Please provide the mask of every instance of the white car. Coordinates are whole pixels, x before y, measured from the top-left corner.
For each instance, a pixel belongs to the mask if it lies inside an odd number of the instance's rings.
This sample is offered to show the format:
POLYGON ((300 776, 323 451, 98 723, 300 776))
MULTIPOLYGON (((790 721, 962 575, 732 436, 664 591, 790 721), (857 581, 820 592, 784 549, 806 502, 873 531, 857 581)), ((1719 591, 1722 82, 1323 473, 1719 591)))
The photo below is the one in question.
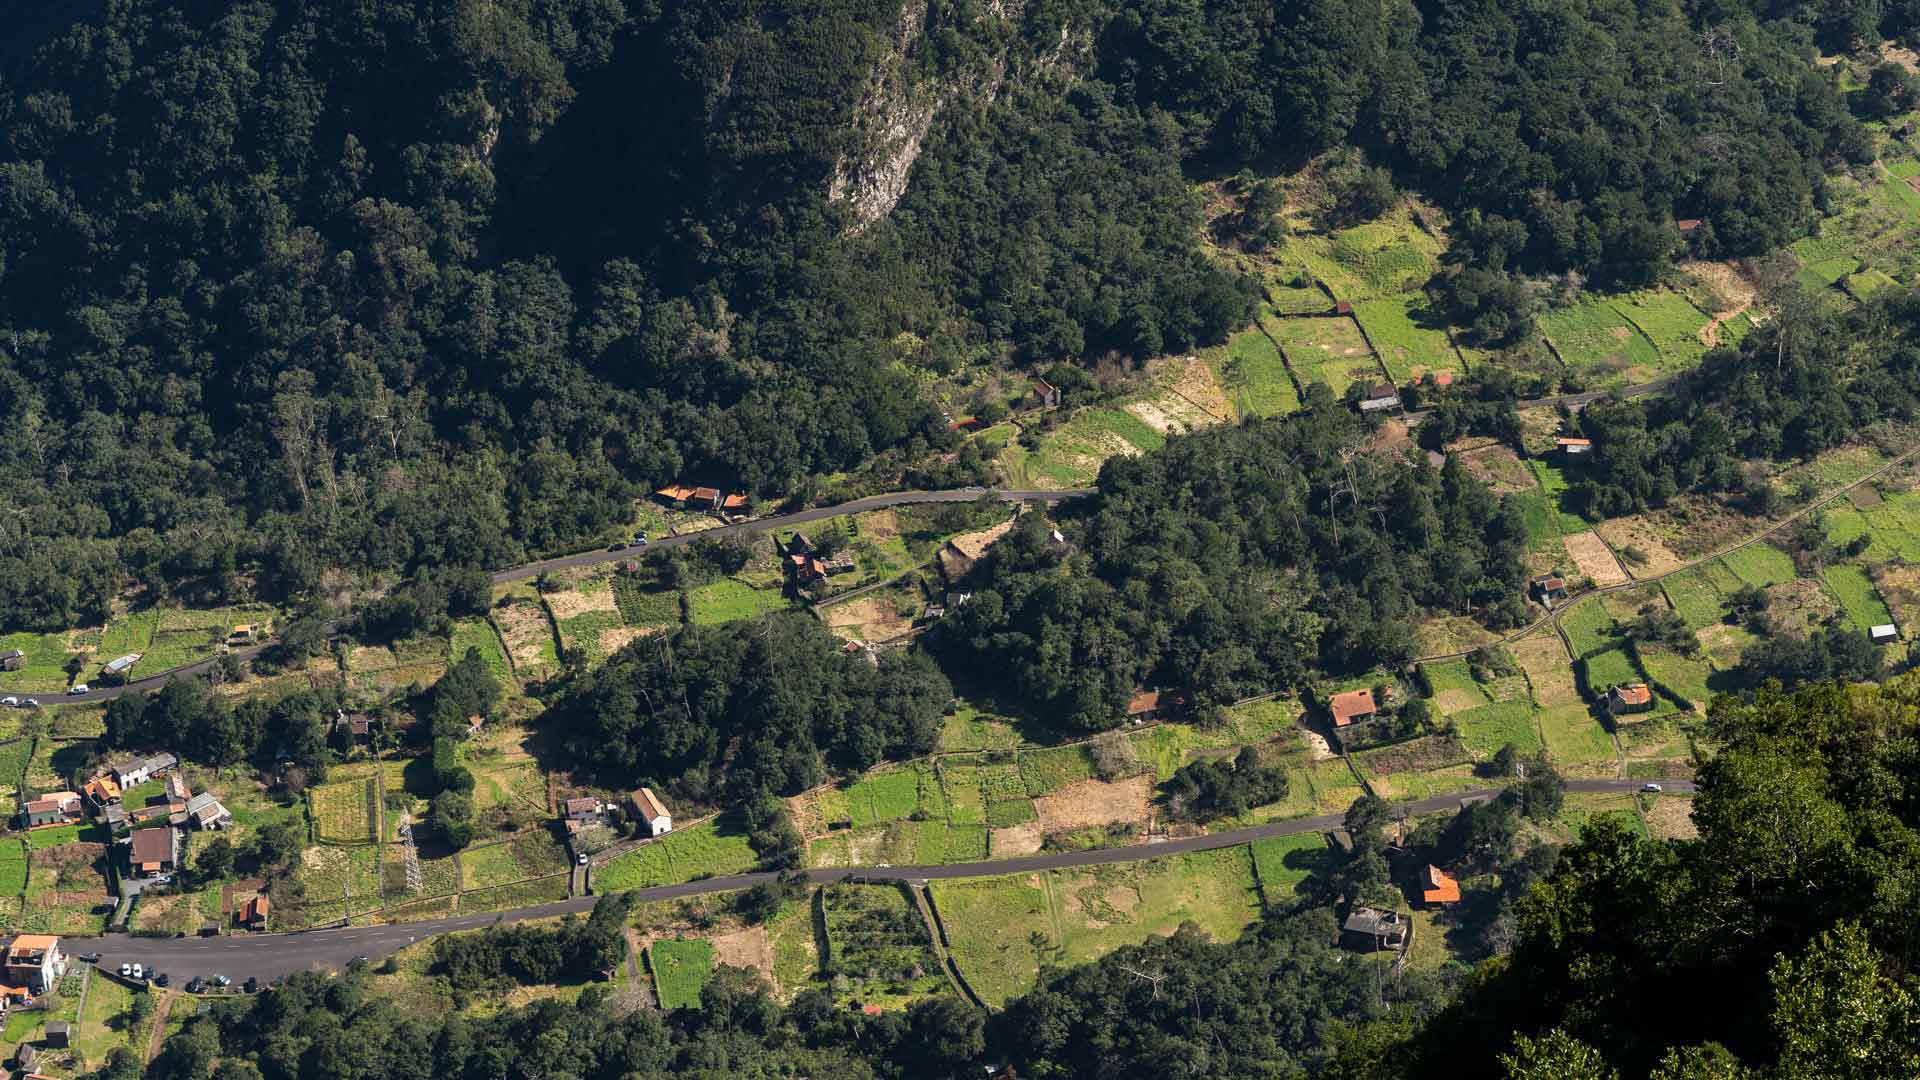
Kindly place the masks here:
POLYGON ((1645 793, 1660 793, 1663 789, 1661 785, 1657 783, 1650 782, 1643 785, 1640 790, 1645 793))
POLYGON ((139 963, 133 963, 131 967, 131 977, 136 980, 144 980, 145 976, 143 965, 139 963))
POLYGON ((128 963, 122 963, 119 968, 119 974, 123 977, 130 977, 132 972, 132 965, 128 963))
POLYGON ((71 687, 67 692, 68 695, 78 695, 87 693, 89 689, 88 685, 84 683, 78 683, 71 687))
POLYGON ((20 703, 19 698, 12 696, 7 696, 5 697, 0 697, 0 704, 9 707, 17 707, 20 703))

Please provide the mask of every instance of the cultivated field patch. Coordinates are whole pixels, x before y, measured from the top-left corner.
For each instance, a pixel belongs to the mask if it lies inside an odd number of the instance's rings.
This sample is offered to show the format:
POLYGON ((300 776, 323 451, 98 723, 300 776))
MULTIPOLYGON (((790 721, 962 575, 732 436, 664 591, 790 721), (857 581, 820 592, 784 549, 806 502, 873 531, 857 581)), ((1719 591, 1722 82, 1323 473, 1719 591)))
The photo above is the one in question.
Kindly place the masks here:
POLYGON ((309 796, 315 839, 327 843, 371 843, 376 839, 373 813, 375 786, 372 780, 322 785, 309 790, 309 796))
POLYGON ((1034 933, 1049 934, 1052 928, 1048 897, 1040 874, 932 883, 928 891, 937 908, 955 962, 969 984, 989 1006, 996 1007, 1033 987, 1039 968, 1039 956, 1033 945, 1034 933))
POLYGON ((1271 417, 1299 411, 1300 399, 1294 381, 1273 341, 1258 328, 1235 334, 1223 349, 1212 350, 1207 354, 1215 365, 1219 381, 1241 417, 1271 417))
POLYGON ((1258 919, 1262 906, 1250 851, 1243 845, 1219 850, 1071 871, 1052 871, 1046 884, 1058 923, 1060 952, 1068 965, 1089 962, 1122 946, 1137 944, 1151 936, 1167 934, 1185 923, 1193 923, 1217 942, 1233 940, 1258 919))
POLYGON ((1581 575, 1590 579, 1599 587, 1625 583, 1629 577, 1605 542, 1593 531, 1563 535, 1563 544, 1581 575))
POLYGON ((1149 801, 1153 793, 1153 778, 1147 773, 1114 781, 1084 780, 1067 785, 1033 801, 1040 827, 1044 833, 1062 832, 1074 829, 1120 823, 1137 823, 1146 821, 1149 801))
POLYGON ((1424 295, 1415 293, 1364 300, 1354 305, 1354 315, 1397 386, 1417 381, 1429 372, 1448 372, 1458 377, 1463 366, 1444 328, 1445 323, 1426 301, 1424 295))
POLYGON ((1348 317, 1309 317, 1268 321, 1265 326, 1281 346, 1294 371, 1304 383, 1318 381, 1326 384, 1337 399, 1345 394, 1347 387, 1357 382, 1368 385, 1385 379, 1385 373, 1369 349, 1354 320, 1348 317))
POLYGON ((665 1009, 698 1007, 702 990, 712 973, 715 951, 711 943, 702 939, 671 939, 655 941, 647 951, 648 963, 653 975, 660 1006, 665 1009))

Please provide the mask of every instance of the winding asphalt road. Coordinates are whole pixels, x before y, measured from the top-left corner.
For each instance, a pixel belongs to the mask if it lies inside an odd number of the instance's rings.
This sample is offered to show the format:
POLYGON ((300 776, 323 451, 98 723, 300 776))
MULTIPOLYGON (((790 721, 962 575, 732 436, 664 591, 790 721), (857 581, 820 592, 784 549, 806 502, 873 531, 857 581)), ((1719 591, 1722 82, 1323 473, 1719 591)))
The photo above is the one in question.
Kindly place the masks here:
MULTIPOLYGON (((113 973, 121 963, 137 962, 182 982, 192 977, 224 974, 238 981, 251 977, 265 981, 305 969, 341 969, 360 955, 376 960, 421 939, 448 932, 589 911, 596 899, 584 897, 518 909, 391 925, 230 937, 150 939, 121 936, 99 939, 67 939, 72 952, 100 951, 102 968, 113 973)), ((1141 845, 932 866, 878 866, 811 870, 806 873, 814 885, 854 879, 866 881, 918 881, 981 877, 1128 862, 1229 847, 1263 838, 1324 832, 1341 826, 1343 815, 1329 814, 1141 845)), ((771 872, 755 872, 638 890, 633 894, 642 901, 668 900, 746 888, 775 879, 771 872)), ((1465 800, 1498 795, 1500 788, 1481 788, 1394 806, 1393 815, 1429 813, 1457 808, 1465 800)), ((1640 790, 1644 780, 1569 780, 1568 791, 1625 794, 1640 790)), ((1661 781, 1665 791, 1687 794, 1696 788, 1692 781, 1661 781)))

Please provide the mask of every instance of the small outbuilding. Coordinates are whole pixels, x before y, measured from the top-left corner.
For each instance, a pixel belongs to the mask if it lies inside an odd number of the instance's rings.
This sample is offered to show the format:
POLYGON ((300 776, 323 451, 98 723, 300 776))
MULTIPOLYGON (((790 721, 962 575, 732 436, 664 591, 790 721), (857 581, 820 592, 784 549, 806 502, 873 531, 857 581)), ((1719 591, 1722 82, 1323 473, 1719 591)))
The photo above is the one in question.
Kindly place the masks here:
POLYGON ((1437 866, 1429 864, 1421 872, 1422 901, 1429 906, 1444 906, 1458 903, 1461 899, 1461 892, 1457 880, 1451 875, 1437 866))
POLYGON ((1568 589, 1564 579, 1555 575, 1544 575, 1532 579, 1530 584, 1534 598, 1550 607, 1554 602, 1566 599, 1568 595, 1568 589))
POLYGON ((663 802, 650 788, 644 787, 633 791, 630 798, 636 814, 641 822, 645 824, 651 836, 660 836, 672 831, 672 821, 670 813, 663 802))
POLYGON ((66 1021, 51 1021, 46 1024, 44 1044, 50 1048, 68 1048, 71 1044, 71 1032, 70 1023, 66 1021))
POLYGON ((1590 454, 1593 449, 1592 439, 1572 437, 1557 437, 1556 442, 1556 448, 1566 457, 1584 456, 1590 454))
POLYGON ((1899 636, 1899 631, 1896 624, 1889 623, 1872 626, 1869 631, 1869 637, 1872 642, 1878 644, 1888 643, 1897 640, 1899 636))
POLYGON ((1370 952, 1398 949, 1406 942, 1407 920, 1398 912, 1368 907, 1356 906, 1342 923, 1341 944, 1346 948, 1370 952))
POLYGON ((1606 705, 1610 714, 1618 716, 1648 712, 1652 710, 1654 701, 1650 687, 1646 683, 1619 684, 1609 690, 1606 700, 1606 705))
POLYGON ((24 651, 17 649, 12 649, 0 654, 0 670, 11 671, 20 669, 24 666, 26 657, 24 651))
POLYGON ((1390 384, 1382 383, 1371 386, 1356 404, 1361 413, 1383 412, 1397 412, 1403 407, 1398 391, 1390 384))

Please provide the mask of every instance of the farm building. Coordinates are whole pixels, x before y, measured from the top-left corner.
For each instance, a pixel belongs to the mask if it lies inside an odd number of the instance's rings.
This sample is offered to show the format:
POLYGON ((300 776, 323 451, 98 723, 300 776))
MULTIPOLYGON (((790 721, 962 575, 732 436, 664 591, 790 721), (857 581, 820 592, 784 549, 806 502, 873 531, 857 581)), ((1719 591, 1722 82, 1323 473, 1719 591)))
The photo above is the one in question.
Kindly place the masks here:
POLYGON ((163 775, 177 766, 179 760, 170 753, 163 752, 143 757, 114 763, 108 766, 107 772, 122 790, 135 787, 156 776, 163 775))
POLYGON ((128 868, 131 876, 142 879, 150 879, 171 873, 178 866, 179 833, 168 825, 135 830, 126 841, 128 868))
POLYGON ((745 513, 749 507, 749 497, 744 493, 735 493, 724 496, 719 505, 719 509, 728 513, 745 513))
POLYGON ((1642 683, 1616 685, 1610 689, 1606 699, 1606 707, 1611 715, 1617 716, 1647 712, 1653 708, 1654 701, 1649 685, 1642 683))
POLYGON ((600 801, 590 797, 577 797, 565 800, 562 806, 564 818, 571 824, 602 824, 604 812, 600 801))
POLYGON ((1889 623, 1872 626, 1869 631, 1870 640, 1874 643, 1879 644, 1891 642, 1898 639, 1899 633, 1897 625, 1889 623))
POLYGON ((1553 602, 1566 599, 1568 595, 1567 585, 1563 578, 1553 575, 1544 575, 1531 580, 1530 584, 1534 598, 1550 607, 1553 602))
POLYGON ((1569 457, 1589 455, 1593 449, 1592 441, 1586 438, 1558 437, 1556 441, 1556 447, 1564 455, 1569 457))
POLYGON ((695 489, 689 486, 678 484, 673 484, 659 489, 654 493, 656 498, 664 502, 675 505, 684 504, 694 493, 695 489))
POLYGON ((23 819, 28 829, 78 822, 82 816, 82 802, 79 794, 71 791, 57 791, 43 794, 38 798, 27 802, 23 811, 23 819))
POLYGON ((719 489, 711 487, 696 487, 687 501, 687 505, 702 508, 716 508, 720 505, 721 495, 719 489))
POLYGON ((71 1024, 66 1021, 51 1021, 46 1024, 44 1042, 49 1048, 66 1048, 71 1046, 71 1024))
POLYGON ((83 793, 99 807, 118 803, 122 796, 122 789, 111 775, 103 774, 90 779, 83 787, 83 793))
POLYGON ((129 653, 107 662, 102 669, 103 676, 114 678, 124 678, 139 661, 143 654, 137 653, 129 653))
POLYGON ((230 629, 227 639, 230 643, 239 643, 254 640, 256 628, 253 624, 237 624, 230 629))
POLYGON ((1702 225, 1702 219, 1694 218, 1683 218, 1675 221, 1676 230, 1684 236, 1694 233, 1702 225))
POLYGON ((1371 386, 1357 402, 1358 410, 1363 413, 1398 411, 1403 405, 1396 389, 1388 383, 1371 386))
POLYGON ((630 797, 635 812, 641 822, 645 824, 651 836, 661 836, 671 831, 672 827, 671 815, 664 803, 650 788, 643 787, 632 792, 630 797))
POLYGON ((1058 407, 1061 402, 1061 393, 1058 388, 1043 379, 1036 377, 1033 383, 1032 392, 1043 407, 1048 408, 1058 407))
POLYGON ((233 820, 232 815, 216 796, 209 792, 203 792, 194 796, 187 802, 185 810, 193 825, 204 830, 215 830, 223 828, 233 820))
POLYGON ((1127 715, 1132 722, 1139 723, 1150 719, 1165 717, 1185 708, 1187 702, 1185 696, 1175 691, 1152 691, 1142 690, 1133 694, 1128 704, 1127 715))
POLYGON ((17 648, 0 654, 0 670, 12 671, 22 668, 25 662, 25 653, 17 648))
POLYGON ((1328 710, 1336 727, 1343 727, 1373 719, 1379 712, 1372 689, 1361 689, 1332 695, 1328 699, 1328 710))
POLYGON ((271 902, 266 895, 257 895, 235 908, 234 918, 237 925, 256 931, 264 930, 271 911, 271 902))
POLYGON ((1399 948, 1406 941, 1407 923, 1399 912, 1374 908, 1355 906, 1341 925, 1341 946, 1360 951, 1382 951, 1399 948))
POLYGON ((1429 863, 1421 872, 1420 881, 1423 902, 1429 905, 1448 905, 1458 903, 1461 899, 1461 893, 1457 880, 1445 871, 1429 863))
POLYGON ((1353 314, 1353 306, 1351 302, 1347 300, 1337 300, 1332 308, 1335 315, 1350 316, 1353 314))

